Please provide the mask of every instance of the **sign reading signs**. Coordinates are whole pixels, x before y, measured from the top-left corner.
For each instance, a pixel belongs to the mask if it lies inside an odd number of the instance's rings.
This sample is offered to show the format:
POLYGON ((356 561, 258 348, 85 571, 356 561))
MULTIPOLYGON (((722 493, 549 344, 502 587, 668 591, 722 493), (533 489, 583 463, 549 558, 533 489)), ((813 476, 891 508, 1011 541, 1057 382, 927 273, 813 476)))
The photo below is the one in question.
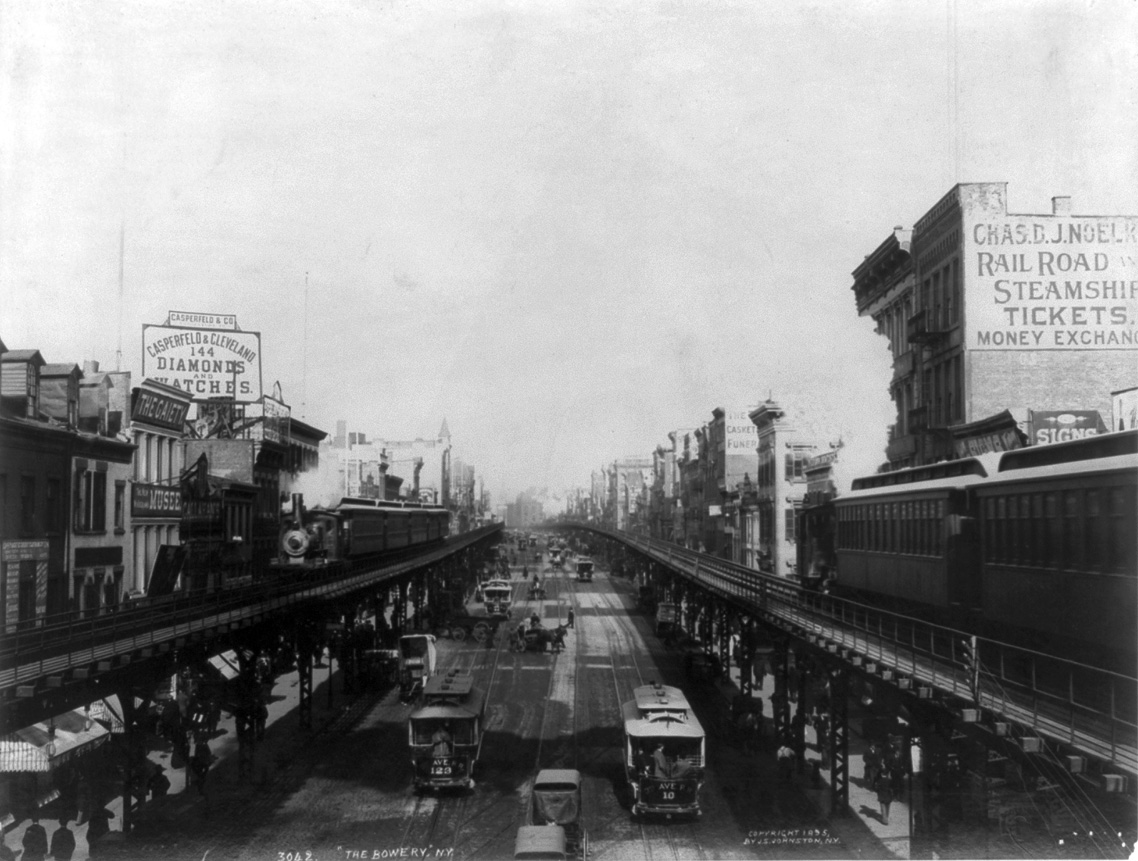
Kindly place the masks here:
POLYGON ((1041 445, 1078 439, 1103 433, 1106 429, 1099 412, 1094 410, 1034 411, 1030 412, 1032 445, 1041 445))
POLYGON ((152 325, 143 325, 143 375, 188 392, 197 400, 221 397, 232 398, 241 403, 257 402, 262 397, 260 333, 152 325))
POLYGON ((977 350, 1116 350, 1138 348, 1138 218, 1008 215, 994 217, 986 213, 965 220, 963 271, 967 290, 966 347, 977 350))
POLYGON ((181 489, 177 487, 136 483, 131 484, 132 491, 131 504, 132 517, 163 517, 180 516, 182 512, 181 489))

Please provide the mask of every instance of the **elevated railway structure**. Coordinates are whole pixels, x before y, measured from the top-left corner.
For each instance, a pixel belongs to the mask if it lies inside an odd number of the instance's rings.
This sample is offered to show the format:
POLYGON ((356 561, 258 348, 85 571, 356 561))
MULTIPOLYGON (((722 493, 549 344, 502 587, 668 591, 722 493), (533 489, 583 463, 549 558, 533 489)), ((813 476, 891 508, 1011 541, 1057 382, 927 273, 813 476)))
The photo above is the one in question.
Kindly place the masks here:
POLYGON ((433 617, 445 614, 475 584, 486 553, 500 540, 502 524, 494 524, 417 552, 411 550, 378 561, 353 563, 326 570, 275 570, 257 581, 239 587, 178 594, 93 615, 70 613, 38 620, 36 624, 6 634, 0 644, 0 737, 98 701, 117 700, 129 750, 138 710, 148 708, 158 685, 180 670, 233 650, 242 672, 251 671, 260 654, 284 645, 294 653, 300 682, 299 720, 302 728, 311 728, 314 655, 329 645, 329 656, 340 661, 346 681, 362 674, 364 644, 352 640, 350 633, 361 612, 382 616, 390 603, 390 628, 396 632, 410 626, 428 628, 433 617))
MULTIPOLYGON (((717 654, 724 666, 763 667, 773 673, 776 689, 773 705, 775 730, 801 754, 804 748, 804 721, 792 717, 792 702, 802 711, 810 690, 823 685, 830 756, 832 814, 845 811, 849 793, 848 742, 851 697, 885 715, 889 742, 904 747, 903 758, 911 770, 935 770, 938 758, 967 759, 962 771, 986 783, 999 784, 1000 765, 1010 762, 1031 775, 1039 787, 1065 787, 1076 794, 1089 791, 1133 793, 1138 772, 1138 680, 1130 676, 808 589, 793 580, 773 576, 660 540, 586 525, 571 527, 606 539, 608 556, 623 559, 623 566, 657 601, 678 604, 681 631, 673 635, 687 639, 687 647, 717 654)), ((741 673, 742 694, 751 694, 752 672, 741 673)))

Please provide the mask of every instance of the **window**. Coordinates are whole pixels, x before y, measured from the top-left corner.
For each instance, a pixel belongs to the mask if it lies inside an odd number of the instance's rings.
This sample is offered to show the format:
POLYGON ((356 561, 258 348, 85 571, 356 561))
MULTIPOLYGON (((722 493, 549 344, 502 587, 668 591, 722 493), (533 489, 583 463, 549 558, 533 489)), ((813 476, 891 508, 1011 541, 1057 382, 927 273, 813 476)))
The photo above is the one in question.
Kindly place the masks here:
POLYGON ((38 416, 38 375, 35 367, 31 362, 27 366, 27 394, 26 417, 35 420, 38 416))
POLYGON ((75 528, 80 531, 106 531, 106 512, 107 494, 106 471, 83 469, 76 472, 75 523, 75 528))
POLYGON ((1106 537, 1106 519, 1103 515, 1100 504, 1100 494, 1098 489, 1088 489, 1086 492, 1085 509, 1086 518, 1085 565, 1086 570, 1101 570, 1103 566, 1106 537))
POLYGON ((30 535, 34 534, 36 526, 35 509, 36 481, 34 476, 21 476, 20 483, 21 518, 21 530, 24 535, 30 535))
POLYGON ((60 532, 63 520, 61 509, 63 493, 61 479, 50 476, 47 480, 46 491, 46 521, 45 526, 47 532, 60 532))
POLYGON ((1133 487, 1128 488, 1112 487, 1107 495, 1110 525, 1108 530, 1109 544, 1109 559, 1104 563, 1107 571, 1133 571, 1138 550, 1138 543, 1135 539, 1135 505, 1136 499, 1133 487))
POLYGON ((961 289, 959 260, 955 257, 951 263, 951 285, 950 324, 959 324, 962 298, 961 289))
POLYGON ((118 531, 123 531, 125 527, 125 497, 126 483, 123 481, 116 481, 115 486, 114 509, 114 528, 118 531))
POLYGON ((796 510, 792 508, 785 510, 785 540, 788 542, 796 542, 795 520, 796 510))

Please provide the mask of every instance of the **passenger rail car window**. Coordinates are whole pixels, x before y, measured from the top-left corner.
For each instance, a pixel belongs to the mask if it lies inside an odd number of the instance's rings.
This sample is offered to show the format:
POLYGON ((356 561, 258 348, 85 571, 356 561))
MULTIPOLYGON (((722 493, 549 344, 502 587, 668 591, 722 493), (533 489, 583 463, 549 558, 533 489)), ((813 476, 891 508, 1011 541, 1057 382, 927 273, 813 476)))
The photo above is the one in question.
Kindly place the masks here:
POLYGON ((1105 487, 1015 494, 985 498, 982 502, 984 557, 986 563, 1017 565, 1066 570, 1079 570, 1133 574, 1138 553, 1135 542, 1136 492, 1133 487, 1105 487))

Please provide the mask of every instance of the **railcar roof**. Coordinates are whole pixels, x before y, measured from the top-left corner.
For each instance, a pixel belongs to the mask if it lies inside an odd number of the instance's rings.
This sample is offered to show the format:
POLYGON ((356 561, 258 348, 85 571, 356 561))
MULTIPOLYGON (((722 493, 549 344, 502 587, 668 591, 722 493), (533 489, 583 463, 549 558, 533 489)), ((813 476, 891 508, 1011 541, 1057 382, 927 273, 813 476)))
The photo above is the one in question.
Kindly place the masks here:
POLYGON ((428 679, 424 686, 423 692, 424 696, 449 696, 460 697, 468 695, 473 689, 474 679, 471 674, 451 671, 446 674, 433 676, 428 679))
POLYGON ((684 714, 684 719, 675 719, 676 713, 665 713, 652 717, 646 717, 638 711, 633 703, 626 703, 623 712, 625 731, 627 735, 637 738, 673 738, 700 739, 706 736, 701 724, 693 713, 689 711, 684 714))
POLYGON ((534 784, 535 788, 545 785, 552 784, 571 784, 575 786, 580 786, 581 780, 580 772, 573 769, 542 769, 538 774, 534 784))
POLYGON ((640 709, 664 708, 671 709, 689 709, 690 705, 683 692, 678 688, 660 684, 640 686, 634 689, 634 693, 636 706, 640 709))

